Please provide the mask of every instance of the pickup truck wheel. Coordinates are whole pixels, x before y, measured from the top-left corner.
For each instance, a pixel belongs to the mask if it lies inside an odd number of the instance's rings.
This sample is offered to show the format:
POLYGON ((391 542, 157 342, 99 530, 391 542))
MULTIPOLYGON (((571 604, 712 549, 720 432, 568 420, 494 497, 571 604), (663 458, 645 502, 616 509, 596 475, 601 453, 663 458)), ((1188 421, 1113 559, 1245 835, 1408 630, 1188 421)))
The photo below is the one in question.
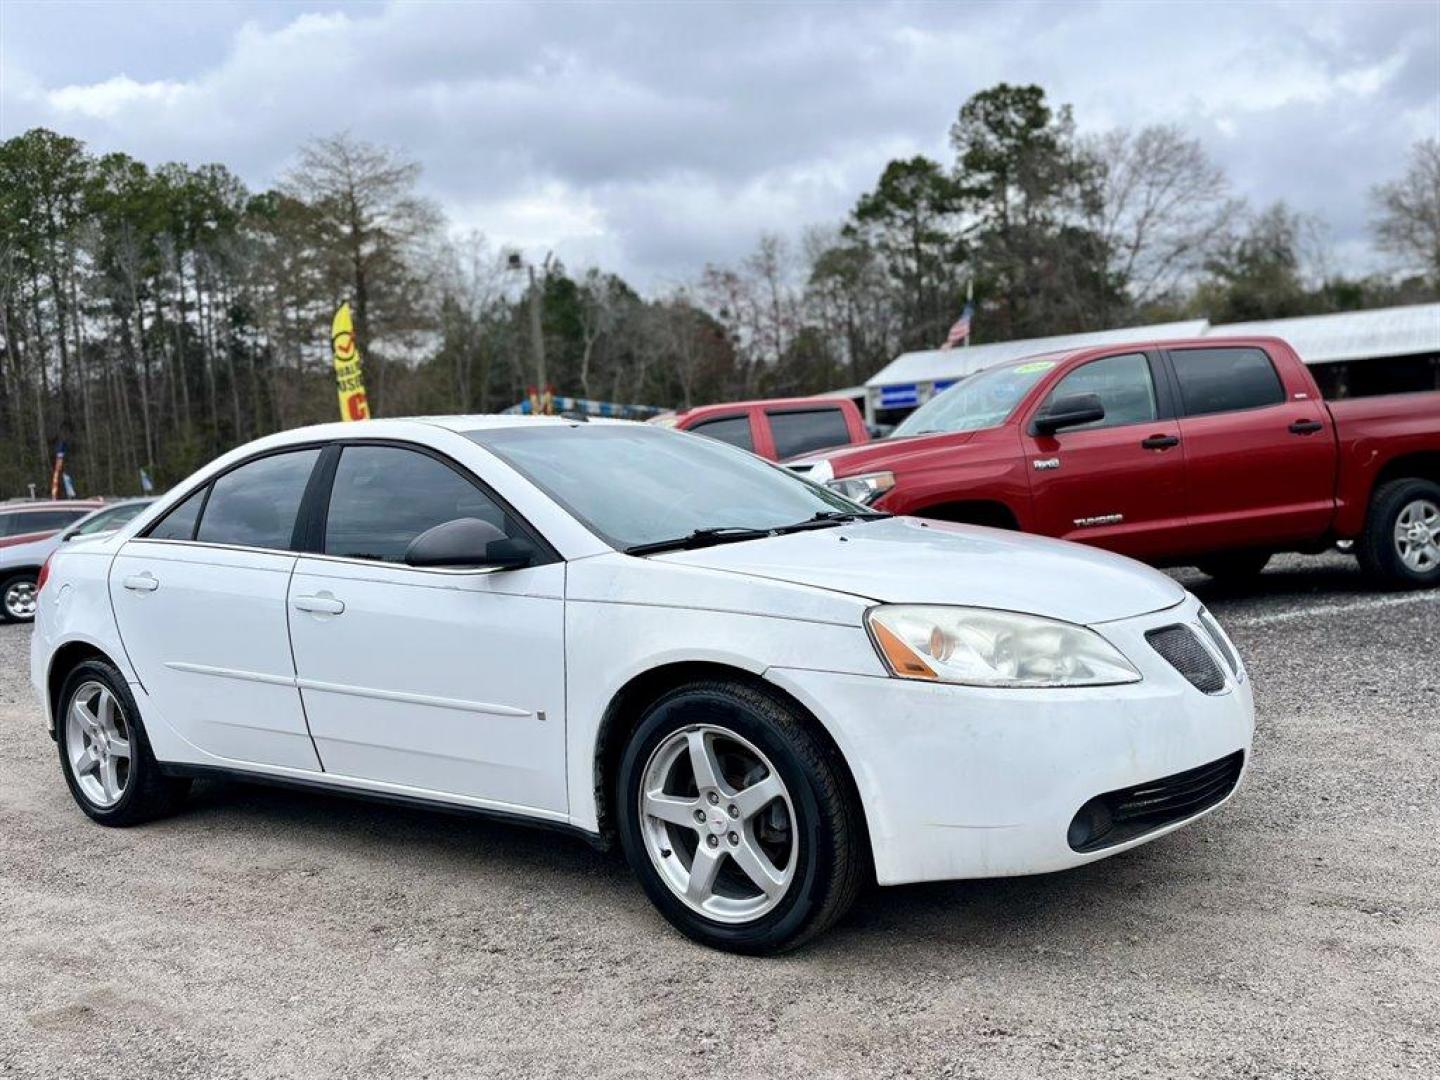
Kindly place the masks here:
POLYGON ((1372 497, 1364 531, 1356 544, 1356 551, 1363 570, 1380 584, 1393 588, 1426 588, 1440 585, 1440 484, 1422 478, 1407 478, 1389 482, 1378 487, 1372 497))
POLYGON ((1238 552, 1210 557, 1197 562, 1197 568, 1207 575, 1221 582, 1241 581, 1258 576, 1264 569, 1271 556, 1269 552, 1238 552))

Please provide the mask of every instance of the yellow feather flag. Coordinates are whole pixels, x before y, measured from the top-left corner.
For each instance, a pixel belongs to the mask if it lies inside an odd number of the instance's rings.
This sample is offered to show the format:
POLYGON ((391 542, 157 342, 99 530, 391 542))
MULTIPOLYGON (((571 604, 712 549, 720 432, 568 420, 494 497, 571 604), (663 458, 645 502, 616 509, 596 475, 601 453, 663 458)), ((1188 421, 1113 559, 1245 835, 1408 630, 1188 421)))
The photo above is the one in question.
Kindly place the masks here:
POLYGON ((341 418, 345 421, 369 420, 370 413, 362 377, 360 356, 354 333, 350 306, 347 301, 337 311, 332 322, 332 346, 341 418))

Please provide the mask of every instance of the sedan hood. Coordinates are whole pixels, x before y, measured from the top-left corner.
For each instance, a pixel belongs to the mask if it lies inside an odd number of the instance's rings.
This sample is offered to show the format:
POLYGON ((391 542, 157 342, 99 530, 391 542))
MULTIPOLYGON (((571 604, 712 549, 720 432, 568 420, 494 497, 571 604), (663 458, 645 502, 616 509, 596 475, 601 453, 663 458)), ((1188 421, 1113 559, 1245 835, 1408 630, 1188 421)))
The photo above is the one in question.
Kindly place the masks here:
POLYGON ((1170 607, 1184 599, 1184 589, 1171 578, 1132 560, 1081 545, 1001 530, 899 517, 658 556, 674 563, 813 586, 882 602, 963 605, 1018 611, 1085 625, 1125 618, 1170 607))

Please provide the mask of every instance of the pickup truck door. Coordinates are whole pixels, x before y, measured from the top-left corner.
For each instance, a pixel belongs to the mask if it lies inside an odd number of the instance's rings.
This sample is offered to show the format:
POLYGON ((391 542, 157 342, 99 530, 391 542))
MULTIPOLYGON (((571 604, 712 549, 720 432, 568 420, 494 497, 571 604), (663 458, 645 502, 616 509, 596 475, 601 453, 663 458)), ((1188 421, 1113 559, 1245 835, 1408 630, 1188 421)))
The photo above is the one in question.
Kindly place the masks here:
POLYGON ((1168 553, 1185 529, 1185 469, 1178 422, 1174 418, 1170 389, 1158 356, 1133 351, 1089 361, 1063 375, 1023 426, 1021 438, 1027 461, 1035 532, 1087 543, 1143 559, 1168 553), (1033 418, 1053 401, 1073 394, 1097 394, 1106 408, 1104 420, 1045 436, 1034 431, 1033 418))
POLYGON ((1166 360, 1174 377, 1181 415, 1179 423, 1187 474, 1189 533, 1185 550, 1196 552, 1305 543, 1323 536, 1333 519, 1337 452, 1333 419, 1314 386, 1301 370, 1282 374, 1265 350, 1251 344, 1169 350, 1166 360))

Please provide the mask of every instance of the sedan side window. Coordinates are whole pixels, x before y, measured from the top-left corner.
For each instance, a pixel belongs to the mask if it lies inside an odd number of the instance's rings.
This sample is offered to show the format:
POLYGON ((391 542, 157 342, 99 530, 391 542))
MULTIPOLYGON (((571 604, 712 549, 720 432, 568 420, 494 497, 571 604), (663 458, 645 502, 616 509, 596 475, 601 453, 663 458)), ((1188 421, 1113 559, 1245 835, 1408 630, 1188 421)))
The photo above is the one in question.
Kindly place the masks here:
POLYGON ((319 448, 270 455, 244 464, 215 480, 195 538, 202 542, 290 551, 296 522, 307 484, 320 454, 319 448))
POLYGON ((177 540, 188 541, 193 540, 201 508, 208 485, 198 489, 166 514, 146 535, 149 539, 162 540, 177 540))
POLYGON ((334 478, 326 525, 324 552, 329 555, 401 564, 412 540, 435 526, 463 518, 479 519, 493 525, 511 538, 520 535, 504 511, 472 482, 452 468, 427 454, 392 446, 348 446, 343 449, 334 478))
POLYGON ((1105 418, 1094 423, 1065 429, 1071 431, 1103 428, 1154 421, 1158 414, 1156 394, 1148 362, 1144 354, 1137 353, 1103 358, 1085 364, 1063 377, 1053 390, 1042 407, 1042 411, 1061 398, 1083 394, 1096 394, 1105 408, 1105 418))

